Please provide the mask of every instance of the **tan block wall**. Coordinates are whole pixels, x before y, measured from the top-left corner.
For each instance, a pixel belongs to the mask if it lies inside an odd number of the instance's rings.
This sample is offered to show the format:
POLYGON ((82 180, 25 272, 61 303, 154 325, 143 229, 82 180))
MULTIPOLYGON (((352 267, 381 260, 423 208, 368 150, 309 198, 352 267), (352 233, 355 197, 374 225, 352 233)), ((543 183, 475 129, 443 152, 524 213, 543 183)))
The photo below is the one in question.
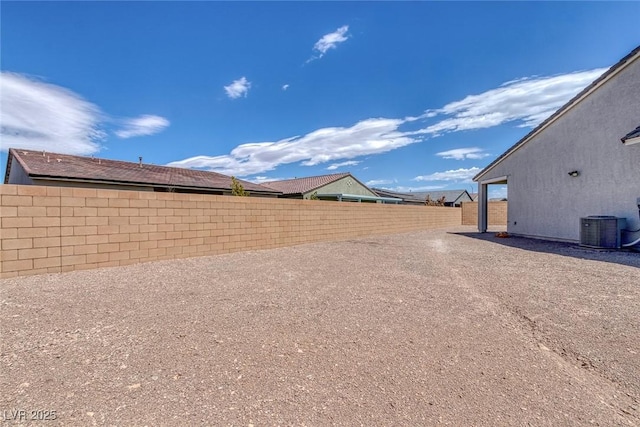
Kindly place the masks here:
POLYGON ((461 224, 461 210, 449 208, 281 199, 75 188, 9 185, 0 185, 0 240, 0 277, 9 277, 125 265, 142 262, 226 253, 236 251, 272 248, 313 242, 345 239, 361 236, 456 226, 461 224))
MULTIPOLYGON (((499 201, 495 202, 488 202, 488 226, 507 226, 507 220, 508 202, 504 201, 499 201)), ((462 225, 478 225, 478 202, 462 202, 462 225)))

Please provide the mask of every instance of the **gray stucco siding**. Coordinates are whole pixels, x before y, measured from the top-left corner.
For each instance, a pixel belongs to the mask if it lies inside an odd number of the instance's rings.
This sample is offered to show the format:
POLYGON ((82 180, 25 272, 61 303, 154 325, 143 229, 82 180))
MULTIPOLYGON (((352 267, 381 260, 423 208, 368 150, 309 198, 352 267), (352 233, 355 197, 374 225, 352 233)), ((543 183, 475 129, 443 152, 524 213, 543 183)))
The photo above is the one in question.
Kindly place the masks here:
POLYGON ((480 182, 507 175, 509 196, 508 231, 515 234, 575 241, 579 239, 579 218, 591 215, 612 215, 627 218, 628 227, 640 228, 636 200, 640 195, 640 145, 623 145, 619 139, 640 124, 640 60, 636 60, 605 83, 481 177, 480 182), (579 177, 572 177, 567 174, 574 170, 580 171, 579 177))
POLYGON ((9 174, 8 181, 9 184, 28 185, 32 185, 33 182, 20 163, 12 155, 9 174))

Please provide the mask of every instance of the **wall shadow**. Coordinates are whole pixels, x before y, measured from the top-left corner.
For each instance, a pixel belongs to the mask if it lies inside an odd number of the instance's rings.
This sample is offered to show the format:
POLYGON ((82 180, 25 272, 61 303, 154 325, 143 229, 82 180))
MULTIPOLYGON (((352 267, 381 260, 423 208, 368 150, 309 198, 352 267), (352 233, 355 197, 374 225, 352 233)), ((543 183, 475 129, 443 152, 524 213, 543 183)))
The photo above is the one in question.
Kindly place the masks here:
POLYGON ((640 268, 640 249, 636 248, 630 248, 619 250, 602 250, 582 247, 575 243, 558 242, 545 240, 514 236, 503 238, 496 237, 495 232, 480 233, 478 232, 449 232, 449 234, 453 234, 481 240, 501 245, 530 251, 554 254, 582 259, 593 260, 618 264, 640 268))

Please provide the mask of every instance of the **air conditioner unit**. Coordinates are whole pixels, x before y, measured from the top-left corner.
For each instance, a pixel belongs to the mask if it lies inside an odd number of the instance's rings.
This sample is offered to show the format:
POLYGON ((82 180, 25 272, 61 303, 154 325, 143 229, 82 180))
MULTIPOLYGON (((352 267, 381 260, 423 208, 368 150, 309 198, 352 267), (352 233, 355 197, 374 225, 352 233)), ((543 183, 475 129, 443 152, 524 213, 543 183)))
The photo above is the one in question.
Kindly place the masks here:
POLYGON ((580 219, 580 245, 588 247, 604 249, 617 249, 621 247, 621 231, 626 225, 626 219, 613 216, 588 216, 580 219))

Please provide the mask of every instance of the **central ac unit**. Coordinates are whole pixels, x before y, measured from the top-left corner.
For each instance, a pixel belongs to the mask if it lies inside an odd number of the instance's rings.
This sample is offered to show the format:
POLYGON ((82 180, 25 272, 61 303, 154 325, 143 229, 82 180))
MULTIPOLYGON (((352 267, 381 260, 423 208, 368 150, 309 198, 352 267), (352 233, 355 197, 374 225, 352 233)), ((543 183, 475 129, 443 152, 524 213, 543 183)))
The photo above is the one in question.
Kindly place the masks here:
POLYGON ((617 249, 621 247, 621 231, 626 225, 626 219, 613 216, 588 216, 580 219, 580 245, 583 246, 602 249, 617 249))

